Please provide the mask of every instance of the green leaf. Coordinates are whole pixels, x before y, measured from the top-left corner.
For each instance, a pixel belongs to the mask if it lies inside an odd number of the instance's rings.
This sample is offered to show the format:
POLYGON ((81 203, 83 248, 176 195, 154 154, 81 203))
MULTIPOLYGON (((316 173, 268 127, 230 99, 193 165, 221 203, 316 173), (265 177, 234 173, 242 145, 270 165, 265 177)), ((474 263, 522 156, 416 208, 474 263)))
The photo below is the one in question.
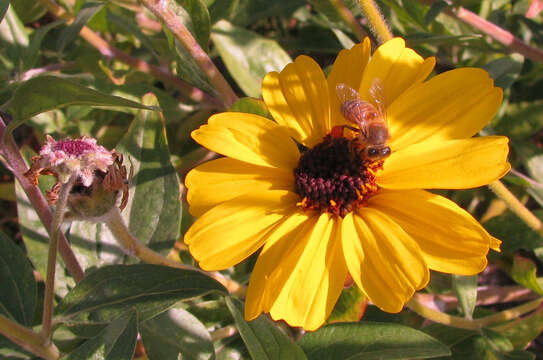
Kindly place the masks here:
POLYGON ((530 289, 540 295, 543 295, 543 290, 540 285, 537 279, 536 273, 537 269, 536 265, 531 259, 523 257, 519 255, 515 255, 513 258, 513 265, 511 271, 511 277, 518 283, 530 289))
POLYGON ((181 2, 187 13, 190 15, 188 27, 190 28, 201 47, 205 50, 207 50, 209 41, 210 31, 211 26, 209 13, 206 4, 201 0, 177 0, 181 2))
MULTIPOLYGON (((116 148, 117 152, 124 154, 124 162, 127 168, 133 167, 134 175, 130 183, 129 199, 126 208, 121 212, 125 222, 128 226, 130 232, 137 237, 138 241, 147 245, 154 250, 166 255, 180 235, 181 216, 182 212, 179 189, 180 185, 177 174, 170 160, 170 155, 165 134, 165 127, 161 113, 143 110, 140 110, 130 128, 116 148)), ((86 222, 74 222, 70 230, 70 239, 77 254, 85 259, 84 263, 86 268, 105 262, 110 264, 123 262, 125 254, 107 227, 100 224, 93 224, 86 222)), ((149 93, 141 99, 143 104, 150 107, 159 106, 156 97, 149 93)))
POLYGON ((0 3, 0 21, 1 23, 7 11, 10 4, 10 2, 6 1, 2 1, 4 2, 0 3))
POLYGON ((230 297, 226 297, 226 303, 235 321, 241 336, 252 358, 262 360, 270 360, 275 359, 279 360, 300 359, 307 359, 301 348, 277 328, 263 315, 249 322, 246 322, 243 315, 243 308, 240 302, 230 297))
POLYGON ((348 288, 343 290, 339 299, 336 304, 332 313, 327 320, 327 323, 333 323, 343 321, 352 321, 356 322, 360 320, 364 314, 367 306, 367 299, 357 286, 354 284, 348 288))
POLYGON ((11 5, 23 23, 29 23, 37 20, 47 13, 47 9, 41 2, 32 0, 12 0, 8 1, 11 5))
MULTIPOLYGON (((49 241, 49 236, 46 230, 33 207, 30 203, 24 191, 17 181, 15 187, 17 202, 17 210, 19 226, 27 252, 28 257, 40 275, 45 279, 47 272, 47 264, 49 241)), ((58 255, 55 276, 55 293, 63 297, 74 284, 74 282, 66 273, 62 259, 58 255)), ((52 177, 40 177, 40 187, 50 188, 53 184, 52 177)), ((28 153, 25 149, 22 153, 28 153)))
POLYGON ((253 32, 235 26, 225 20, 222 20, 213 26, 211 37, 217 49, 229 72, 242 90, 249 96, 256 97, 260 97, 262 79, 268 72, 281 70, 284 66, 292 61, 290 57, 281 47, 276 41, 264 38, 253 32))
POLYGON ((25 255, 17 245, 2 232, 0 232, 0 284, 2 284, 2 290, 0 293, 0 314, 12 319, 24 325, 31 326, 37 299, 37 288, 33 273, 32 267, 25 255))
POLYGON ((471 276, 453 275, 453 286, 455 291, 458 298, 459 304, 462 310, 465 317, 471 319, 475 308, 477 296, 477 282, 478 276, 476 275, 471 276))
POLYGON ((43 112, 71 105, 84 105, 106 107, 125 107, 141 109, 154 110, 154 109, 120 97, 108 95, 80 85, 72 81, 52 76, 41 76, 29 80, 23 83, 16 89, 12 98, 10 99, 7 112, 11 113, 13 121, 8 124, 6 131, 11 131, 20 125, 29 118, 43 112))
POLYGON ((493 326, 491 329, 505 336, 510 340, 514 347, 514 348, 518 350, 526 348, 543 330, 543 308, 539 307, 534 313, 497 326, 493 326))
POLYGON ((81 30, 87 23, 97 12, 103 8, 104 4, 103 2, 85 2, 78 12, 73 22, 69 26, 62 30, 58 37, 57 44, 57 52, 62 53, 67 45, 77 39, 78 36, 81 30))
POLYGON ((403 325, 391 323, 362 322, 358 323, 342 323, 327 325, 315 332, 305 334, 299 343, 309 359, 313 360, 336 359, 354 360, 359 359, 369 360, 378 359, 382 360, 395 359, 419 359, 450 355, 449 348, 432 337, 422 332, 403 325))
POLYGON ((181 355, 183 359, 190 360, 214 359, 214 349, 211 337, 205 326, 193 315, 182 309, 172 309, 159 315, 154 318, 147 321, 141 325, 140 330, 146 353, 150 360, 177 360, 181 355))
POLYGON ((24 68, 29 69, 35 66, 39 58, 38 53, 39 55, 41 45, 44 38, 50 30, 55 28, 64 23, 64 20, 58 20, 45 25, 40 27, 31 35, 30 42, 24 53, 23 60, 24 68))
POLYGON ((11 61, 10 68, 17 70, 19 70, 20 63, 26 49, 28 47, 29 41, 24 25, 15 12, 13 6, 10 6, 7 11, 3 20, 0 24, 0 46, 2 49, 1 55, 6 56, 6 61, 11 61))
POLYGON ((66 356, 61 360, 83 360, 87 359, 91 360, 132 360, 135 349, 138 332, 137 323, 137 313, 133 311, 115 320, 95 337, 89 340, 72 352, 66 356))
POLYGON ((444 10, 449 7, 449 5, 446 1, 442 0, 438 0, 438 1, 433 2, 426 14, 425 16, 424 23, 426 26, 433 22, 440 13, 444 10))
POLYGON ((521 72, 524 61, 524 56, 517 54, 512 54, 492 61, 484 66, 483 68, 488 71, 490 75, 495 81, 495 85, 504 88, 509 88, 516 80, 521 72))
POLYGON ((259 0, 243 0, 229 1, 215 0, 209 9, 212 24, 222 19, 230 20, 234 24, 240 26, 244 26, 255 22, 261 19, 268 19, 275 16, 280 17, 290 18, 291 13, 298 8, 305 5, 305 2, 301 0, 283 0, 279 1, 259 0))
MULTIPOLYGON (((507 211, 503 214, 492 218, 485 223, 485 228, 494 236, 502 240, 501 248, 503 253, 511 253, 519 249, 531 250, 543 246, 543 240, 539 234, 530 228, 512 212, 507 211)), ((543 212, 541 209, 533 212, 539 219, 543 218, 543 212)))
POLYGON ((272 117, 267 108, 263 100, 248 97, 244 97, 236 101, 227 111, 247 113, 259 115, 267 118, 272 120, 272 117))
POLYGON ((91 272, 64 297, 57 309, 57 313, 65 318, 92 312, 93 318, 99 321, 111 320, 117 317, 122 313, 134 309, 138 311, 139 320, 144 321, 161 313, 178 301, 204 295, 214 291, 226 293, 225 289, 220 283, 198 271, 180 269, 148 264, 138 264, 134 265, 113 265, 103 267, 91 272))

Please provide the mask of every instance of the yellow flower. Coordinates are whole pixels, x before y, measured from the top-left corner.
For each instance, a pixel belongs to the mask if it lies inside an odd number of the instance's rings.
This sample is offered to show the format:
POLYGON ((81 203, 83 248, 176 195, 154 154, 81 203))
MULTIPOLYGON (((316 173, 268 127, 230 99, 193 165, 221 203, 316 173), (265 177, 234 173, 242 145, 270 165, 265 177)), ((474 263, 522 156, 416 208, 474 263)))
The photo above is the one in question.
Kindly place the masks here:
POLYGON ((300 56, 280 72, 268 73, 263 82, 263 98, 275 122, 253 114, 227 112, 212 116, 207 124, 192 133, 194 140, 225 157, 201 165, 188 174, 186 181, 191 214, 199 217, 185 235, 185 240, 193 256, 204 270, 219 270, 233 266, 261 249, 250 280, 246 301, 245 316, 249 321, 264 312, 291 325, 313 330, 321 326, 330 314, 350 273, 356 284, 375 305, 387 312, 399 312, 415 291, 425 287, 429 279, 429 270, 466 275, 476 274, 486 267, 489 248, 499 251, 500 241, 494 238, 468 213, 451 201, 421 189, 461 189, 482 186, 499 178, 509 171, 507 138, 499 136, 472 137, 493 118, 502 101, 502 92, 482 69, 462 68, 440 74, 424 82, 435 66, 435 58, 422 59, 398 37, 379 47, 370 59, 370 40, 339 53, 328 78, 310 57, 300 56), (381 163, 365 163, 354 146, 357 139, 327 136, 334 126, 348 123, 341 114, 336 85, 342 83, 358 90, 362 99, 370 100, 369 89, 375 78, 381 79, 387 99, 386 117, 389 125, 392 154, 381 163))

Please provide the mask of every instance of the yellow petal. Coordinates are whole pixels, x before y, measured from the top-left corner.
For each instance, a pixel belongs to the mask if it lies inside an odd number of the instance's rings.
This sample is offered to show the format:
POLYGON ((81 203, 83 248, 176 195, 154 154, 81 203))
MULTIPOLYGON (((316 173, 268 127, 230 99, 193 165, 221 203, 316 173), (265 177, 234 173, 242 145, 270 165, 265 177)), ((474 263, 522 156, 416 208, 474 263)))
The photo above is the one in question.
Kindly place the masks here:
POLYGON ((198 143, 215 152, 256 165, 267 166, 291 169, 296 167, 300 155, 296 144, 289 136, 285 129, 269 119, 254 114, 231 112, 226 112, 211 116, 208 121, 208 125, 204 125, 192 132, 192 136, 198 143))
POLYGON ((483 227, 466 211, 453 202, 441 196, 422 190, 394 191, 382 190, 369 200, 369 206, 380 210, 397 223, 417 242, 430 269, 448 273, 471 275, 478 273, 486 267, 487 261, 486 256, 489 250, 489 245, 494 244, 496 239, 489 235, 483 227))
POLYGON ((435 58, 424 59, 413 50, 405 47, 405 41, 400 38, 394 38, 380 46, 375 52, 365 70, 360 87, 360 94, 362 99, 370 101, 369 90, 375 78, 379 78, 383 83, 385 94, 385 100, 387 104, 391 104, 397 97, 409 88, 422 82, 431 72, 435 64, 435 58))
POLYGON ((199 216, 213 207, 219 204, 249 192, 269 190, 294 190, 293 170, 288 170, 254 165, 231 158, 220 158, 203 164, 190 171, 186 177, 185 184, 188 189, 187 200, 190 205, 189 211, 194 216, 199 216))
POLYGON ((463 68, 446 72, 436 76, 430 80, 405 92, 394 101, 387 110, 387 119, 389 123, 391 136, 390 145, 396 151, 412 144, 427 140, 436 140, 469 138, 486 126, 495 115, 502 101, 502 90, 493 86, 493 82, 485 70, 473 68, 463 68))
POLYGON ((323 73, 318 64, 312 59, 306 56, 299 56, 294 63, 289 64, 279 73, 274 72, 267 74, 263 81, 262 94, 265 102, 274 119, 280 124, 288 128, 289 134, 307 147, 311 147, 320 142, 327 133, 326 130, 330 123, 330 110, 327 84, 323 73))
MULTIPOLYGON (((262 289, 262 285, 253 282, 265 282, 265 288, 260 296, 254 289, 250 289, 248 295, 247 302, 253 301, 254 296, 261 297, 268 301, 262 302, 260 311, 268 311, 274 320, 283 320, 292 326, 302 327, 307 330, 314 330, 323 325, 333 308, 342 290, 347 273, 342 252, 337 223, 338 219, 327 214, 322 214, 311 219, 304 224, 303 228, 290 236, 286 236, 264 248, 259 257, 252 276, 250 287, 256 286, 262 289)), ((251 308, 246 314, 248 319, 254 318, 259 312, 251 308)))
POLYGON ((263 244, 266 233, 277 223, 294 212, 299 211, 296 202, 300 200, 298 195, 292 192, 277 190, 267 190, 248 193, 216 206, 197 219, 186 233, 184 240, 193 256, 199 263, 201 268, 205 270, 218 270, 227 268, 240 262, 260 248, 263 244))
POLYGON ((328 125, 327 131, 329 132, 333 126, 348 123, 343 117, 340 110, 341 105, 338 97, 336 93, 336 87, 339 83, 343 83, 354 89, 359 89, 361 83, 364 70, 368 62, 371 51, 371 43, 367 36, 363 42, 355 45, 349 50, 341 50, 338 55, 334 63, 327 79, 330 102, 331 116, 331 124, 328 125))
POLYGON ((485 185, 505 175, 510 169, 510 165, 507 161, 508 147, 508 138, 499 136, 488 136, 468 139, 440 141, 440 142, 427 141, 410 146, 402 150, 395 152, 385 161, 383 170, 378 176, 377 182, 380 186, 391 189, 460 189, 471 188, 485 185))
POLYGON ((372 208, 362 208, 356 213, 350 213, 343 220, 341 231, 346 264, 354 281, 373 303, 384 311, 395 313, 401 311, 405 303, 411 298, 415 291, 426 286, 429 279, 429 272, 418 246, 409 235, 404 232, 401 227, 379 211, 372 208))

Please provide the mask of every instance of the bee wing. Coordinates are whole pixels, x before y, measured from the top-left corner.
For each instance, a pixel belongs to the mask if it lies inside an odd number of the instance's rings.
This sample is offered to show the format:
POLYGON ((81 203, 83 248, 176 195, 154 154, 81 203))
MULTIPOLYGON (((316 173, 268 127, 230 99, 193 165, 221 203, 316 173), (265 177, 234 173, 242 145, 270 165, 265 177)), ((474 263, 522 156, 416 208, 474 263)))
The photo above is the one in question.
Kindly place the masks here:
POLYGON ((380 78, 375 78, 372 82, 369 91, 369 95, 372 103, 374 103, 382 116, 386 119, 386 109, 387 105, 386 100, 386 95, 383 82, 380 78))
POLYGON ((340 83, 336 85, 336 93, 339 99, 342 104, 350 100, 360 100, 360 97, 358 92, 354 89, 344 83, 340 83))

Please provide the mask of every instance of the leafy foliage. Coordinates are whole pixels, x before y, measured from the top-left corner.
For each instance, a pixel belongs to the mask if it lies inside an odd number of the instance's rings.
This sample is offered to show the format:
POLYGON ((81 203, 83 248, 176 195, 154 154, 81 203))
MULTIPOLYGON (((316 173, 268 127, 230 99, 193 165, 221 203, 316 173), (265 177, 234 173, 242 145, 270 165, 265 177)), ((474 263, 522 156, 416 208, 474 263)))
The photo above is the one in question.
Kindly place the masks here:
POLYGON ((74 260, 61 251, 55 264, 53 347, 61 351, 50 359, 310 359, 532 359, 542 357, 543 312, 537 301, 542 294, 543 230, 536 225, 543 217, 543 55, 543 15, 537 10, 541 0, 459 1, 382 0, 378 3, 393 32, 424 57, 436 56, 437 65, 433 75, 454 68, 470 66, 486 69, 497 86, 504 89, 503 106, 482 133, 509 136, 512 171, 502 180, 534 217, 528 224, 488 189, 443 193, 469 211, 494 236, 502 241, 502 253, 491 253, 486 271, 476 276, 434 274, 426 291, 427 307, 441 309, 442 315, 472 324, 488 316, 498 320, 470 329, 428 322, 435 318, 406 309, 398 314, 386 314, 371 304, 357 286, 346 286, 325 327, 307 333, 262 315, 249 323, 243 317, 243 289, 228 295, 230 280, 246 286, 256 259, 252 257, 219 274, 200 272, 183 242, 183 234, 194 220, 186 205, 185 175, 194 166, 217 156, 193 142, 190 134, 215 113, 228 110, 272 118, 261 97, 261 81, 268 72, 279 71, 300 54, 310 55, 328 72, 338 52, 360 41, 364 32, 376 43, 373 28, 355 0, 169 0, 161 2, 189 32, 192 43, 187 47, 176 35, 176 28, 144 7, 145 1, 15 0, 0 2, 0 176, 0 359, 31 359, 38 355, 31 348, 11 341, 5 326, 22 326, 39 338, 48 269, 49 225, 52 209, 45 201, 56 180, 52 175, 39 177, 39 190, 33 193, 15 153, 29 162, 49 135, 56 139, 89 136, 123 156, 126 173, 118 184, 128 189, 127 205, 120 214, 127 230, 141 247, 123 244, 105 223, 68 219, 61 229, 74 260), (214 71, 224 78, 239 100, 228 102, 214 78, 207 75, 214 71), (520 304, 531 305, 531 312, 516 317, 520 304), (217 69, 201 64, 209 56, 217 69), (182 261, 186 268, 163 266, 182 261), (515 36, 513 45, 501 40, 515 36), (74 271, 74 261, 79 265, 80 277, 74 271), (466 14, 480 22, 470 24, 466 14), (497 32, 492 23, 508 33, 497 32))

